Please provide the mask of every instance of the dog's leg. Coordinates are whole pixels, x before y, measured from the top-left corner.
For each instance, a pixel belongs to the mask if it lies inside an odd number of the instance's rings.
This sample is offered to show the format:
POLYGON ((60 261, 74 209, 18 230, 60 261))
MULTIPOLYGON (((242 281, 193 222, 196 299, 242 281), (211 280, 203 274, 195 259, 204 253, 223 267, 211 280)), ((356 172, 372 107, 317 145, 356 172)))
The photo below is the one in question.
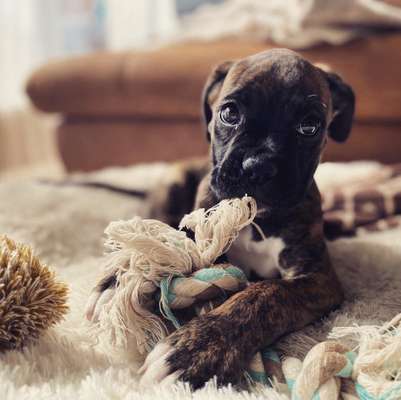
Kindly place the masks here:
MULTIPOLYGON (((182 217, 193 209, 197 192, 197 188, 202 178, 206 175, 209 168, 209 161, 206 156, 205 158, 190 159, 174 163, 170 167, 165 180, 161 186, 157 190, 150 194, 149 201, 151 205, 151 218, 155 218, 163 221, 175 227, 177 227, 182 217)), ((88 300, 86 308, 86 316, 88 320, 95 321, 98 319, 102 306, 110 300, 115 291, 115 287, 117 283, 116 275, 117 269, 105 272, 92 291, 88 300)))
POLYGON ((182 217, 193 209, 198 185, 209 169, 209 161, 207 157, 204 158, 190 159, 174 163, 170 166, 165 180, 161 186, 151 194, 149 199, 151 206, 151 218, 159 219, 175 227, 177 227, 182 217))
POLYGON ((316 320, 342 302, 342 292, 335 273, 328 267, 323 270, 288 279, 268 280, 252 284, 246 289, 233 296, 220 306, 207 314, 194 319, 171 335, 151 352, 145 365, 142 370, 143 374, 141 382, 145 385, 151 383, 171 380, 171 377, 179 378, 190 383, 195 388, 200 387, 215 375, 219 384, 235 383, 239 382, 248 363, 256 352, 272 343, 284 334, 297 330, 316 320), (153 354, 158 353, 161 345, 165 351, 160 359, 154 360, 153 354), (163 374, 158 374, 157 380, 153 379, 155 367, 163 369, 163 374))

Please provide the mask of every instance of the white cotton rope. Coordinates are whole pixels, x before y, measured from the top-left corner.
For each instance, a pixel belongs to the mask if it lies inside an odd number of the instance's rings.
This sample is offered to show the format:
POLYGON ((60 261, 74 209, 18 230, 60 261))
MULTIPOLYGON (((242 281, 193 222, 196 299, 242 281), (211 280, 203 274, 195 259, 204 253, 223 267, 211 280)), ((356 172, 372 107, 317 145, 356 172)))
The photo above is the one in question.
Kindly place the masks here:
POLYGON ((109 253, 105 259, 105 270, 117 270, 117 287, 111 300, 102 307, 94 334, 101 332, 107 333, 112 344, 125 346, 129 335, 134 335, 140 353, 146 353, 168 334, 168 329, 163 319, 154 313, 155 298, 162 279, 180 276, 188 276, 200 269, 212 266, 218 257, 225 253, 243 228, 253 222, 257 212, 256 201, 250 196, 239 198, 224 200, 209 210, 199 209, 185 216, 180 223, 179 231, 160 221, 135 217, 131 220, 111 222, 105 231, 106 237, 105 247, 109 253), (183 227, 190 229, 194 232, 194 240, 187 237, 183 227))
POLYGON ((345 399, 349 400, 360 399, 367 400, 371 399, 392 400, 401 399, 401 314, 397 314, 393 320, 383 326, 367 326, 337 327, 328 335, 331 340, 319 343, 310 350, 303 362, 295 358, 287 358, 282 361, 282 369, 287 382, 291 389, 291 400, 309 400, 317 398, 321 400, 332 400, 345 399), (340 342, 344 337, 353 337, 356 342, 353 350, 340 342))
MULTIPOLYGON (((165 322, 157 311, 157 294, 163 281, 179 277, 196 276, 203 269, 213 266, 219 256, 225 253, 243 228, 251 224, 263 234, 253 221, 257 213, 256 200, 247 196, 240 199, 224 200, 210 210, 200 209, 184 216, 179 229, 188 228, 194 232, 194 240, 188 238, 183 230, 177 230, 159 221, 136 217, 128 221, 112 222, 105 231, 107 238, 105 246, 108 251, 105 261, 105 270, 116 272, 118 286, 102 307, 94 332, 97 336, 102 332, 107 334, 111 344, 126 347, 129 338, 134 337, 139 353, 146 354, 170 332, 165 322)), ((401 313, 383 327, 373 326, 334 328, 329 337, 329 341, 319 343, 308 354, 303 362, 295 358, 282 359, 281 366, 292 400, 306 400, 318 397, 323 400, 379 398, 385 400, 401 398, 401 313), (351 349, 338 341, 342 338, 351 335, 357 338, 355 348, 351 349)), ((171 303, 179 308, 194 305, 192 296, 203 291, 202 281, 177 284, 177 296, 171 303)), ((232 281, 234 290, 238 290, 237 282, 230 276, 225 283, 232 281)))

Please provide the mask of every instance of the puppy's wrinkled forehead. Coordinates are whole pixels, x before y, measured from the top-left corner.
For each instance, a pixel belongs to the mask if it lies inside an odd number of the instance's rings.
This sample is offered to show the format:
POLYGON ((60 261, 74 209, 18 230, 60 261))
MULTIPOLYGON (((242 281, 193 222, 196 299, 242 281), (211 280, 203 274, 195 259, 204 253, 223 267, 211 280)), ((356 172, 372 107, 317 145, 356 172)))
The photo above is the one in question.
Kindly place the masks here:
POLYGON ((306 96, 311 95, 319 97, 322 102, 328 103, 330 100, 330 95, 327 83, 320 70, 291 50, 283 49, 274 49, 251 56, 238 61, 231 67, 223 84, 219 99, 235 94, 239 94, 244 91, 250 90, 266 97, 288 93, 288 91, 299 92, 306 96))

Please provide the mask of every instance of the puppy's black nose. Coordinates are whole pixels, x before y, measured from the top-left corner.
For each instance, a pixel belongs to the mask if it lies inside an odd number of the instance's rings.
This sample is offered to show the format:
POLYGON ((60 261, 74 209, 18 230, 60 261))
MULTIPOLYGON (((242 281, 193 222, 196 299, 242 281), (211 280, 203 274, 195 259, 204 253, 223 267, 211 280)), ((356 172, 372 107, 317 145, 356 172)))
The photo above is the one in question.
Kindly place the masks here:
POLYGON ((273 178, 277 173, 277 169, 270 158, 267 156, 262 154, 260 155, 253 155, 245 158, 242 163, 242 168, 245 174, 252 183, 262 183, 273 178))

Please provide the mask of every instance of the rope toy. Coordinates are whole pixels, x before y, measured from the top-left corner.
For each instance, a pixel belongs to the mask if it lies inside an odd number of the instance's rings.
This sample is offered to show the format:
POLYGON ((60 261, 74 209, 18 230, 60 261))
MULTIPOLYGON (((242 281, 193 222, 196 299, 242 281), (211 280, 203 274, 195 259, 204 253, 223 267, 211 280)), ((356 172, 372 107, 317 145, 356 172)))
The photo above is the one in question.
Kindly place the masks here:
MULTIPOLYGON (((113 345, 126 346, 129 338, 134 338, 141 354, 146 354, 161 340, 185 321, 179 317, 179 310, 190 310, 199 315, 220 304, 231 294, 243 289, 248 283, 243 271, 232 265, 215 263, 218 257, 226 252, 241 230, 247 225, 252 224, 257 212, 255 200, 247 196, 241 199, 224 200, 210 210, 199 209, 184 217, 179 229, 188 228, 194 232, 194 240, 188 238, 184 231, 176 230, 161 222, 136 217, 128 221, 112 222, 105 231, 107 238, 105 245, 109 252, 105 259, 106 276, 116 275, 117 285, 102 306, 92 331, 98 339, 100 334, 105 333, 113 345)), ((282 360, 272 348, 262 349, 253 357, 246 374, 254 382, 273 385, 277 390, 295 400, 333 400, 342 399, 387 400, 401 398, 401 314, 384 327, 336 328, 331 335, 333 340, 320 343, 310 350, 304 361, 290 357, 282 360), (349 334, 357 334, 359 338, 358 351, 352 350, 337 340, 349 334)))
POLYGON ((39 260, 34 256, 31 248, 22 244, 18 244, 4 236, 0 236, 0 352, 12 349, 20 349, 29 342, 36 339, 49 327, 59 322, 67 311, 66 301, 67 295, 67 287, 62 283, 56 281, 54 274, 46 265, 41 264, 39 260))
POLYGON ((282 369, 292 400, 335 400, 339 399, 352 400, 356 399, 371 400, 392 400, 401 399, 401 313, 383 327, 369 326, 342 328, 335 328, 330 336, 336 340, 326 341, 318 344, 311 349, 303 361, 290 357, 283 360, 282 369), (350 335, 356 336, 358 341, 356 349, 352 350, 337 340, 350 335))
MULTIPOLYGON (((248 195, 240 199, 223 200, 210 210, 200 209, 194 211, 183 218, 177 230, 159 221, 136 217, 128 221, 113 222, 104 230, 107 237, 105 246, 109 253, 105 259, 105 268, 106 276, 116 274, 117 284, 114 292, 102 306, 100 314, 92 327, 92 335, 98 339, 102 333, 106 333, 109 341, 114 345, 126 347, 130 337, 134 337, 140 354, 146 354, 161 340, 173 330, 179 328, 182 323, 176 316, 176 312, 183 309, 193 309, 196 315, 200 315, 216 307, 232 294, 246 288, 248 281, 242 270, 227 263, 215 263, 219 256, 225 253, 243 228, 251 224, 264 236, 260 229, 253 221, 257 213, 256 201, 248 195), (189 228, 194 234, 194 240, 188 238, 182 228, 189 228)), ((250 380, 268 384, 269 377, 281 373, 279 369, 280 361, 276 353, 268 349, 256 354, 253 358, 246 374, 250 380)))
POLYGON ((225 297, 242 289, 247 285, 246 277, 241 270, 228 264, 214 264, 218 257, 225 253, 243 228, 252 223, 257 211, 256 202, 253 198, 246 196, 241 199, 224 200, 210 210, 200 209, 194 211, 183 218, 177 230, 159 221, 137 217, 130 220, 113 222, 104 230, 107 237, 105 244, 108 253, 105 259, 105 274, 116 275, 117 283, 115 290, 109 301, 104 304, 94 328, 94 333, 97 338, 101 332, 106 333, 113 344, 125 346, 130 336, 135 338, 139 352, 144 355, 172 331, 173 327, 178 327, 179 323, 172 310, 195 307, 202 303, 206 308, 214 306, 207 300, 217 303, 219 297, 225 297), (194 234, 194 240, 190 239, 182 229, 190 229, 194 234))

